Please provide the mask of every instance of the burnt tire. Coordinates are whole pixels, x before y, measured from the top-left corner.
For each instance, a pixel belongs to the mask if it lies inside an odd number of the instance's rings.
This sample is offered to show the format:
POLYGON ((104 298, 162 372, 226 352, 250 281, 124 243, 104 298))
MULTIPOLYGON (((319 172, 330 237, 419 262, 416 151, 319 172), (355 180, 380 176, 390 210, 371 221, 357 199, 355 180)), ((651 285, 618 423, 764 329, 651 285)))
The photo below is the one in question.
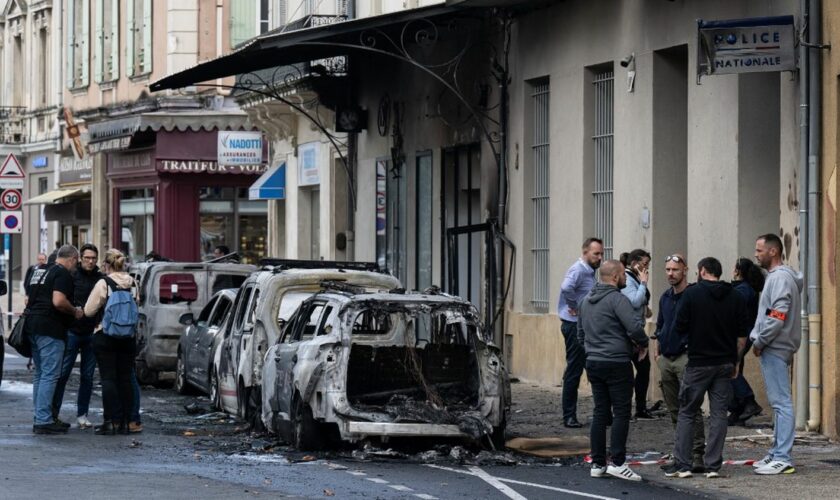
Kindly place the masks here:
POLYGON ((140 385, 156 385, 159 381, 158 372, 149 369, 145 360, 136 360, 135 365, 136 374, 137 380, 140 385))
POLYGON ((186 369, 181 351, 179 350, 177 355, 176 364, 175 378, 173 386, 176 392, 181 395, 186 395, 191 393, 189 385, 186 379, 186 369))
POLYGON ((324 444, 319 423, 314 419, 312 411, 309 405, 301 401, 297 396, 293 406, 291 424, 292 430, 291 443, 293 447, 301 451, 317 451, 323 449, 324 444))
POLYGON ((245 419, 249 426, 252 432, 261 433, 265 432, 266 428, 262 420, 262 411, 261 390, 259 386, 248 388, 247 395, 245 413, 245 419))
POLYGON ((218 376, 214 368, 209 369, 210 376, 209 387, 209 398, 211 403, 211 407, 215 410, 222 410, 222 406, 219 385, 218 376))

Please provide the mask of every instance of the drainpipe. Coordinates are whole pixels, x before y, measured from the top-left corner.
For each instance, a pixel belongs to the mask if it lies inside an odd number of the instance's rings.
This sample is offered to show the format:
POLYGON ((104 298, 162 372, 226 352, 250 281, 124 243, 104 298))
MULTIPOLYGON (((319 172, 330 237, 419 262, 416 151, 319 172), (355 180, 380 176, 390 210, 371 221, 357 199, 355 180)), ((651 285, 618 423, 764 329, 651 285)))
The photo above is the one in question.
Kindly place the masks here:
MULTIPOLYGON (((800 42, 799 51, 800 137, 799 214, 800 243, 799 260, 800 272, 806 275, 807 284, 808 246, 808 209, 809 131, 809 50, 804 44, 800 42)), ((806 286, 801 295, 801 336, 802 342, 806 348, 800 348, 796 356, 796 385, 795 422, 797 430, 804 430, 806 426, 808 407, 809 354, 807 349, 809 336, 808 307, 808 295, 806 286)), ((800 25, 802 42, 805 38, 804 29, 810 28, 809 17, 808 0, 800 0, 800 10, 801 14, 800 25)))
MULTIPOLYGON (((500 234, 504 236, 507 218, 506 209, 507 192, 508 128, 509 74, 510 18, 504 20, 503 44, 504 58, 500 84, 500 128, 500 146, 498 168, 498 206, 497 221, 500 234)), ((495 325, 495 342, 504 352, 505 296, 504 284, 505 268, 505 247, 501 238, 495 242, 497 246, 497 256, 495 283, 495 303, 494 314, 497 321, 495 325)))
MULTIPOLYGON (((808 340, 809 374, 809 417, 807 423, 807 430, 819 431, 821 424, 821 399, 822 395, 821 376, 821 347, 820 246, 819 233, 821 197, 820 188, 822 98, 821 91, 821 48, 816 48, 809 65, 809 88, 811 108, 809 115, 808 207, 808 265, 807 269, 808 319, 810 336, 808 340)), ((810 0, 808 38, 811 45, 821 44, 821 0, 810 0)))

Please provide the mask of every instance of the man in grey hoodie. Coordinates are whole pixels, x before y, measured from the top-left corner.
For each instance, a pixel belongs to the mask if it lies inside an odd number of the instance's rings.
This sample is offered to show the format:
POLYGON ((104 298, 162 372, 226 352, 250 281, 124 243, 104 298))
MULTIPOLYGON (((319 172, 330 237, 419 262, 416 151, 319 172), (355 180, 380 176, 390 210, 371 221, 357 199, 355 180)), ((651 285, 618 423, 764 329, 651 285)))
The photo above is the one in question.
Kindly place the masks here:
POLYGON ((634 311, 630 301, 619 290, 626 285, 625 268, 619 261, 609 260, 602 264, 600 270, 600 281, 579 304, 579 319, 577 323, 578 340, 584 348, 586 359, 585 367, 592 390, 595 406, 590 431, 592 466, 590 473, 592 477, 602 477, 606 474, 626 480, 641 481, 641 477, 630 469, 625 463, 627 438, 631 412, 631 399, 633 391, 633 370, 630 357, 634 356, 634 346, 638 346, 641 352, 636 355, 642 358, 646 355, 648 343, 643 320, 634 311), (606 463, 606 429, 611 413, 612 419, 610 446, 611 464, 606 463))
POLYGON ((756 261, 768 274, 759 302, 756 322, 750 334, 754 354, 759 357, 768 399, 774 411, 774 436, 773 445, 765 457, 754 464, 755 472, 762 475, 787 474, 795 472, 791 458, 791 453, 795 435, 793 407, 789 374, 791 360, 800 346, 801 337, 800 322, 800 296, 803 289, 803 279, 801 274, 784 265, 782 259, 783 246, 779 237, 774 234, 767 234, 757 238, 755 250, 756 261))

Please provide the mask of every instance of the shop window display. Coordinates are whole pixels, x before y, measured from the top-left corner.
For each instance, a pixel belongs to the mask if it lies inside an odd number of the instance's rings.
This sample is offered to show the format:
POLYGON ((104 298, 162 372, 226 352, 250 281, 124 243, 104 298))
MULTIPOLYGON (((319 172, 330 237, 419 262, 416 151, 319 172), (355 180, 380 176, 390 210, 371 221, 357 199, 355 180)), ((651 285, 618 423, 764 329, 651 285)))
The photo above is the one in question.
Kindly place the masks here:
POLYGON ((224 245, 234 252, 238 252, 243 263, 255 264, 266 255, 267 241, 267 202, 248 200, 247 189, 204 187, 199 190, 200 206, 200 250, 203 260, 213 259, 213 251, 217 246, 224 245))
POLYGON ((121 225, 120 248, 133 262, 139 262, 143 260, 145 255, 153 249, 154 217, 154 190, 150 188, 120 190, 119 196, 120 202, 120 221, 121 225))

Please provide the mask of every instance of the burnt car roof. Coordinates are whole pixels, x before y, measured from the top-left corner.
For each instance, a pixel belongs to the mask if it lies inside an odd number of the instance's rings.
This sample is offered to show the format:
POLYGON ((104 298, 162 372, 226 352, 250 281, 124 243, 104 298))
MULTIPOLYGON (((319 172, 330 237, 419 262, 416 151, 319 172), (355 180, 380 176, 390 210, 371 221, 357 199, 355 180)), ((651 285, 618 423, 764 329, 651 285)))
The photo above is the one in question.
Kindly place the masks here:
POLYGON ((444 294, 400 293, 383 292, 371 293, 347 294, 331 291, 326 291, 317 295, 321 297, 327 297, 345 303, 345 307, 368 302, 383 302, 409 304, 445 305, 448 304, 461 307, 470 307, 475 308, 474 304, 460 297, 444 294))
POLYGON ((390 289, 401 286, 398 279, 390 275, 372 271, 365 271, 330 268, 323 268, 319 269, 286 269, 279 271, 267 269, 262 269, 255 272, 250 279, 257 282, 274 281, 280 281, 284 286, 307 285, 316 285, 325 281, 354 281, 354 284, 367 285, 390 289))

